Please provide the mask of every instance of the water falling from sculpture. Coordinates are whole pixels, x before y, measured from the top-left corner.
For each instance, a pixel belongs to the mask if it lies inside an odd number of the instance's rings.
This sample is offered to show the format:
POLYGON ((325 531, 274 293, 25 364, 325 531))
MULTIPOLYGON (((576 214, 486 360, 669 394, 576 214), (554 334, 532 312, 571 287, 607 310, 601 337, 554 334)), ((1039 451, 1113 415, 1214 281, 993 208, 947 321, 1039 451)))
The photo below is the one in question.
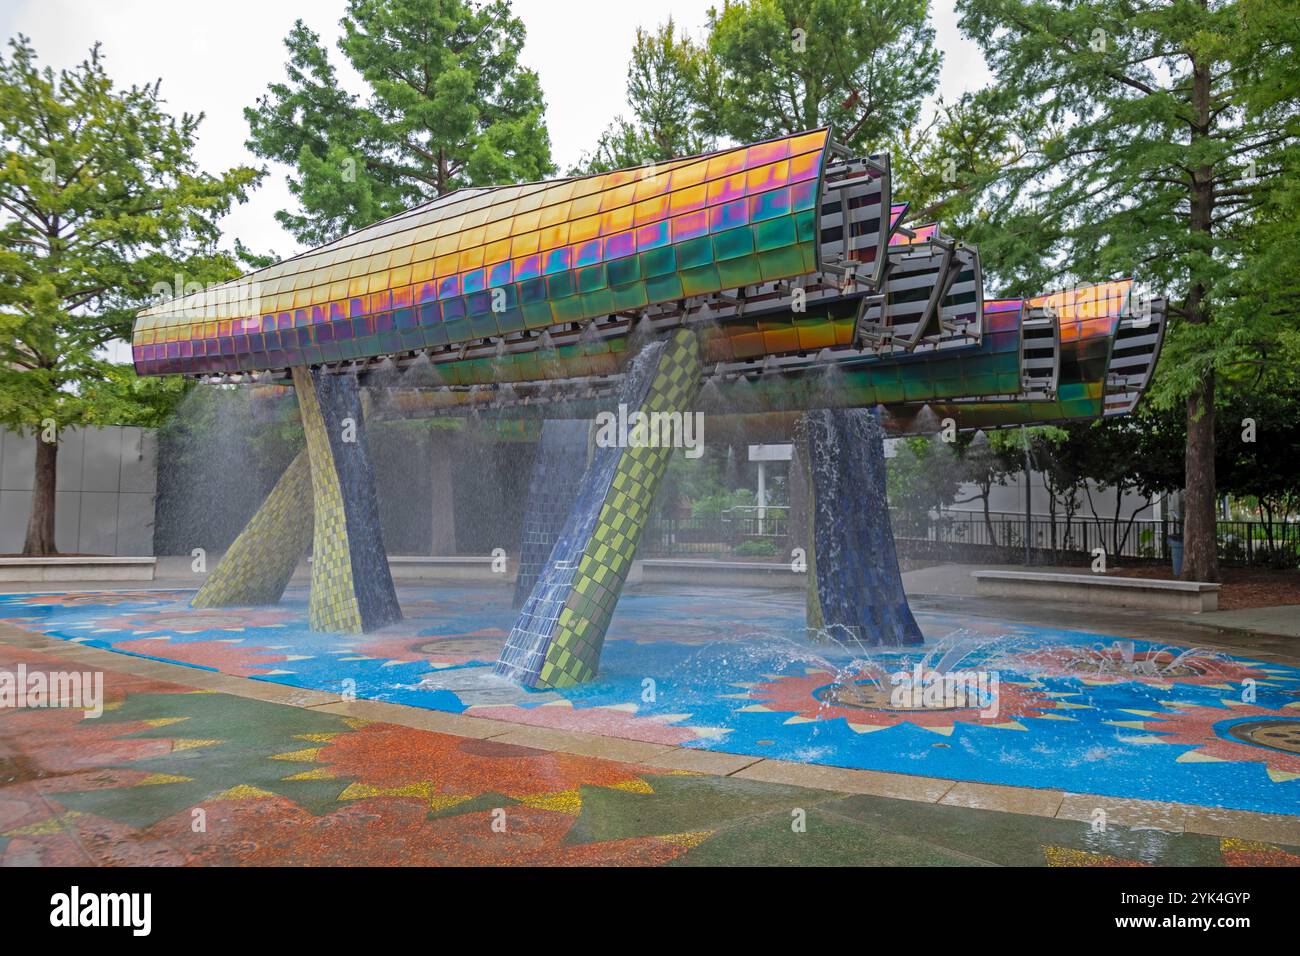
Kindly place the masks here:
MULTIPOLYGON (((312 542, 311 626, 346 633, 379 628, 400 616, 388 567, 358 385, 368 381, 381 392, 370 412, 390 420, 448 417, 541 445, 528 486, 517 588, 522 606, 497 668, 528 686, 555 687, 591 680, 669 451, 652 445, 586 448, 592 415, 617 403, 664 415, 694 412, 701 392, 737 451, 748 441, 788 440, 801 416, 809 523, 809 624, 850 633, 860 644, 907 644, 920 639, 903 593, 884 491, 883 427, 866 410, 880 407, 891 434, 913 434, 945 419, 964 429, 1126 414, 1148 385, 1163 331, 1164 304, 1123 279, 1024 299, 985 300, 978 254, 931 223, 908 223, 906 204, 893 202, 889 156, 854 156, 824 128, 640 169, 453 193, 225 285, 147 308, 136 320, 132 354, 140 375, 182 373, 212 382, 252 380, 293 386, 307 440, 306 458, 289 467, 198 597, 199 603, 276 600, 308 535, 312 542)), ((482 465, 473 478, 487 488, 493 478, 482 465)), ((440 461, 444 486, 455 471, 440 461)))

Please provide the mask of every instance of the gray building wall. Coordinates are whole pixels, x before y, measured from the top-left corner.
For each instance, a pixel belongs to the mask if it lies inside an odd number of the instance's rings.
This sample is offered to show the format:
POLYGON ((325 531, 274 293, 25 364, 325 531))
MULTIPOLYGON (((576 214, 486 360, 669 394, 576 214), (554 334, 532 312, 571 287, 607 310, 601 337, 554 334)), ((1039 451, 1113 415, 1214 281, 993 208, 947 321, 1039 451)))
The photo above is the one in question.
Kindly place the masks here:
MULTIPOLYGON (((1005 486, 994 486, 989 493, 989 511, 1021 514, 1024 510, 1025 493, 1024 474, 1020 473, 1010 477, 1005 486)), ((1163 500, 1159 497, 1149 503, 1146 497, 1131 492, 1125 493, 1120 504, 1120 511, 1123 521, 1135 512, 1138 520, 1160 519, 1163 500)), ((1046 517, 1050 511, 1050 495, 1042 473, 1034 471, 1031 482, 1031 514, 1037 517, 1046 517)), ((1088 480, 1093 504, 1102 519, 1110 520, 1115 511, 1117 492, 1113 489, 1100 489, 1095 482, 1088 480)), ((962 501, 978 494, 978 487, 972 484, 962 484, 956 497, 958 501, 945 510, 982 512, 982 502, 978 499, 962 501)), ((1086 496, 1081 491, 1079 508, 1075 516, 1078 520, 1093 518, 1093 513, 1086 496)), ((1058 501, 1058 517, 1064 506, 1058 501)))
MULTIPOLYGON (((112 426, 99 428, 69 428, 61 431, 56 484, 56 546, 61 552, 121 556, 152 555, 157 468, 155 431, 136 427, 112 426)), ((21 552, 29 516, 34 475, 35 438, 0 429, 0 554, 21 552)))

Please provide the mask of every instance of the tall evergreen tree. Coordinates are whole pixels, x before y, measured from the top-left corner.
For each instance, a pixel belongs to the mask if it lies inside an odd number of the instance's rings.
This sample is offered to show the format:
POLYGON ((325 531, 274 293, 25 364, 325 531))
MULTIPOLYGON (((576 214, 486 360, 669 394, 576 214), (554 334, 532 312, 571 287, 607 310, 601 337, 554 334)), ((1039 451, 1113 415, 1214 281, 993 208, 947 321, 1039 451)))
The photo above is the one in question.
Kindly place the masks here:
POLYGON ((910 202, 909 219, 920 222, 942 219, 948 232, 969 240, 982 224, 979 202, 984 191, 1007 167, 1014 166, 1022 157, 1022 145, 1014 123, 998 113, 987 92, 965 94, 952 103, 940 102, 929 120, 916 126, 899 128, 889 139, 887 150, 891 153, 894 195, 910 202))
POLYGON ((703 52, 671 19, 653 31, 638 28, 627 75, 627 95, 632 118, 617 117, 600 137, 595 149, 580 162, 577 172, 598 172, 656 162, 707 151, 714 146, 714 138, 702 130, 700 94, 704 64, 703 52))
POLYGON ((245 114, 251 130, 248 146, 256 155, 292 166, 289 184, 303 211, 276 213, 280 222, 302 242, 316 245, 457 188, 541 179, 553 171, 538 75, 518 62, 526 31, 506 0, 496 0, 480 5, 468 0, 349 0, 338 49, 367 84, 366 96, 346 92, 320 38, 299 19, 284 42, 290 54, 285 82, 275 83, 245 114))
MULTIPOLYGON (((1222 376, 1267 358, 1279 330, 1264 330, 1252 309, 1241 308, 1244 281, 1257 273, 1252 261, 1260 252, 1254 232, 1269 205, 1294 194, 1294 167, 1286 167, 1300 133, 1300 105, 1295 96, 1296 14, 1258 0, 958 0, 962 28, 980 44, 997 80, 996 107, 1028 132, 1026 153, 984 197, 996 226, 980 239, 989 266, 1014 288, 1131 273, 1171 300, 1169 333, 1156 386, 1155 400, 1186 404, 1184 576, 1199 580, 1217 580, 1215 493, 1215 395, 1222 376)), ((1295 323, 1289 306, 1278 323, 1295 323)))
POLYGON ((918 119, 923 101, 936 87, 941 60, 928 19, 928 0, 743 0, 710 12, 707 49, 711 60, 702 91, 712 132, 746 142, 832 124, 837 140, 857 151, 873 150, 918 119))
POLYGON ((258 180, 258 171, 241 166, 215 176, 199 170, 191 157, 202 116, 170 116, 165 110, 158 83, 115 90, 96 45, 80 66, 58 73, 38 66, 35 51, 24 36, 11 41, 9 58, 0 56, 0 224, 0 424, 37 435, 33 497, 24 547, 26 555, 55 554, 55 485, 59 431, 69 425, 156 424, 158 410, 181 391, 179 379, 136 379, 129 367, 112 363, 105 355, 108 343, 129 337, 135 312, 158 294, 169 296, 229 278, 240 271, 232 257, 217 248, 217 220, 258 180))

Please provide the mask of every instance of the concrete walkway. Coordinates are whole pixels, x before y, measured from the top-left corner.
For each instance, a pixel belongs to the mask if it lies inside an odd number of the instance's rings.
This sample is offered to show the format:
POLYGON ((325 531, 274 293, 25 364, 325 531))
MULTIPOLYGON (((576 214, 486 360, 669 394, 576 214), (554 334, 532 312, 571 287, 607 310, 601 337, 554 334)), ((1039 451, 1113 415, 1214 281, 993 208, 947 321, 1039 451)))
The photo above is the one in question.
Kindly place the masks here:
POLYGON ((1193 616, 1186 616, 1181 619, 1227 629, 1251 631, 1262 634, 1298 639, 1296 647, 1300 647, 1300 605, 1281 605, 1272 607, 1254 608, 1208 612, 1193 616))
MULTIPOLYGON (((1060 623, 1067 618, 1073 628, 1126 634, 1149 629, 1158 637, 1206 646, 1233 647, 1250 654, 1258 649, 1300 656, 1300 604, 1191 614, 1051 602, 1018 600, 1009 605, 1007 598, 978 598, 972 570, 1024 571, 1024 565, 970 565, 946 564, 905 572, 902 577, 906 592, 923 607, 968 608, 971 613, 985 614, 994 607, 1000 610, 991 616, 1007 618, 1009 606, 1016 608, 1013 616, 1029 623, 1060 623)), ((1092 573, 1086 568, 1043 568, 1056 573, 1092 573)))

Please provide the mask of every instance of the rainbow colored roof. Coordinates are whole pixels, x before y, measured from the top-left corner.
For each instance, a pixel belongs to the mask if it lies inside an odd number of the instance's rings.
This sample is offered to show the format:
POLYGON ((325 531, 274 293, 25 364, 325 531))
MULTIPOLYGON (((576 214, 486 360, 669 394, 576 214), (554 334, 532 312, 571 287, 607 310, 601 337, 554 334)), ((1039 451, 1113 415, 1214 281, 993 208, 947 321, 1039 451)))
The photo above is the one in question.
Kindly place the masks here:
POLYGON ((457 191, 306 253, 215 288, 165 302, 140 312, 133 331, 133 358, 139 374, 245 372, 342 361, 460 343, 585 320, 656 303, 814 272, 817 268, 817 211, 828 130, 820 130, 632 170, 529 184, 457 191))
POLYGON ((1154 299, 1138 310, 1132 280, 1098 283, 1025 299, 985 300, 978 251, 944 234, 938 223, 906 224, 908 203, 892 201, 889 156, 854 157, 822 129, 646 167, 532 184, 461 190, 235 281, 146 309, 137 318, 132 345, 137 372, 218 377, 268 371, 273 382, 301 364, 374 380, 399 370, 405 394, 389 405, 401 415, 488 408, 525 417, 576 415, 614 393, 637 338, 689 325, 697 334, 706 377, 730 413, 776 416, 814 407, 886 405, 904 428, 928 404, 975 427, 1126 413, 1150 381, 1163 333, 1163 303, 1154 299))

